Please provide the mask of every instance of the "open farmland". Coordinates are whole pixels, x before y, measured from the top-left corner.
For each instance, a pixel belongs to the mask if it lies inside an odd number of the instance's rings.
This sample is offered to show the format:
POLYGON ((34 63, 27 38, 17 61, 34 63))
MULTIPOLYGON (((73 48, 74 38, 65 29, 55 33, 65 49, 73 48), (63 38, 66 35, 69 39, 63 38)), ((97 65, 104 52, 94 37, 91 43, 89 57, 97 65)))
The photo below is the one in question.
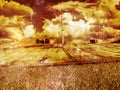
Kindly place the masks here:
POLYGON ((1 44, 0 59, 0 89, 3 90, 33 90, 33 89, 38 90, 97 90, 119 90, 120 86, 120 71, 119 73, 120 65, 119 61, 120 59, 120 45, 118 44, 77 44, 79 45, 73 44, 68 44, 63 47, 56 46, 52 45, 27 45, 21 46, 21 45, 17 43, 11 44, 4 43, 4 44, 5 45, 1 44), (12 45, 12 49, 11 47, 10 45, 12 45))
POLYGON ((77 44, 69 44, 62 46, 46 45, 38 44, 30 45, 25 45, 24 43, 24 46, 14 42, 14 44, 11 44, 7 45, 7 43, 3 44, 1 44, 0 60, 0 64, 3 65, 24 65, 31 66, 53 64, 55 63, 60 64, 64 63, 75 62, 80 64, 84 64, 105 62, 110 62, 119 61, 120 59, 120 44, 105 43, 101 44, 81 44, 83 43, 77 44))

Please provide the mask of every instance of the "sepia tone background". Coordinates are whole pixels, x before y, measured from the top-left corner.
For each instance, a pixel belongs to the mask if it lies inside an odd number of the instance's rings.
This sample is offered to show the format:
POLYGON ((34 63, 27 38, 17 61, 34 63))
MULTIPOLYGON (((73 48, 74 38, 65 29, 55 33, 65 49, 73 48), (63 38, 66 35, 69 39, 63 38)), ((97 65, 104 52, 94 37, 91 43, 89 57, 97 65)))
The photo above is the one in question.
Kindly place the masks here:
POLYGON ((120 56, 120 21, 119 23, 120 15, 120 0, 58 0, 0 0, 0 90, 119 90, 120 86, 119 79, 120 75, 119 71, 120 65, 119 66, 120 56))

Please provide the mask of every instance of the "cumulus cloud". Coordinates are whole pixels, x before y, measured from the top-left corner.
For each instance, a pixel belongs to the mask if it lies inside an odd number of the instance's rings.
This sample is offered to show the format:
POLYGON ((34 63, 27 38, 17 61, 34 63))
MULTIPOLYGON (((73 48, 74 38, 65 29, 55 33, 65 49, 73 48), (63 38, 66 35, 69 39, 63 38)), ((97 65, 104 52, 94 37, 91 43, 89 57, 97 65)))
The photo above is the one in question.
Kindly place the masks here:
POLYGON ((104 39, 116 37, 114 36, 118 35, 119 37, 120 33, 119 27, 120 25, 119 21, 120 11, 116 9, 115 5, 119 4, 119 0, 114 1, 112 0, 102 0, 98 3, 88 3, 76 1, 73 1, 63 2, 52 6, 51 8, 57 12, 55 13, 62 12, 58 14, 56 14, 56 17, 50 20, 46 20, 44 25, 43 27, 44 31, 48 36, 53 37, 51 36, 61 37, 61 33, 63 28, 65 36, 69 36, 69 35, 75 38, 86 36, 87 38, 87 35, 91 37, 92 38, 104 39), (75 14, 76 13, 78 14, 75 14))

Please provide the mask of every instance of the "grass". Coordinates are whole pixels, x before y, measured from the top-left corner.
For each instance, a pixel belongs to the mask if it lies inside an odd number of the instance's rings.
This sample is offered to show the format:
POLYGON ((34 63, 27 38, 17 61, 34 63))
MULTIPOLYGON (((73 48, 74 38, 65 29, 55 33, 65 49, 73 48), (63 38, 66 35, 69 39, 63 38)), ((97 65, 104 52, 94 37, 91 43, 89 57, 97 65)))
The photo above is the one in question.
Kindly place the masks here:
POLYGON ((107 63, 95 64, 77 65, 58 66, 34 67, 26 67, 18 66, 0 67, 0 90, 119 90, 120 88, 120 64, 119 62, 117 63, 107 63))
MULTIPOLYGON (((99 63, 104 61, 103 59, 99 58, 101 61, 95 64, 71 65, 64 65, 44 66, 44 62, 42 67, 38 65, 41 64, 42 60, 48 61, 54 64, 54 62, 59 62, 66 61, 70 59, 63 51, 62 48, 57 49, 59 48, 33 47, 26 47, 13 49, 3 50, 0 53, 1 58, 1 62, 7 60, 5 61, 9 61, 8 64, 10 66, 0 66, 0 90, 119 90, 120 88, 120 64, 119 60, 117 63, 116 59, 120 59, 120 53, 119 51, 120 45, 116 44, 107 45, 105 44, 98 45, 96 44, 90 44, 84 45, 82 44, 75 46, 72 43, 71 46, 65 46, 66 50, 75 58, 79 58, 77 59, 80 60, 86 58, 87 62, 90 62, 91 59, 87 59, 96 55, 101 56, 108 57, 106 61, 112 61, 114 62, 104 63, 99 63), (109 56, 107 52, 112 53, 109 56), (33 66, 36 65, 38 66, 33 66)), ((99 59, 94 59, 97 60, 99 59)))

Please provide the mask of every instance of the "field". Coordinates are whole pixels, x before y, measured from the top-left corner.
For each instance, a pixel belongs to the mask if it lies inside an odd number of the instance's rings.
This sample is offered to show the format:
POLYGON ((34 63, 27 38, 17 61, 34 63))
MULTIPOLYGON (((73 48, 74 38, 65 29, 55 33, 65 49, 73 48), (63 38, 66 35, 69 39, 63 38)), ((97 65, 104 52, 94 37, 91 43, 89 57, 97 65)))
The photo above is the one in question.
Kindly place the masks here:
POLYGON ((61 46, 60 44, 56 45, 52 44, 34 44, 33 42, 31 43, 26 43, 22 44, 18 42, 12 42, 10 43, 4 43, 0 45, 0 65, 14 65, 31 66, 35 66, 53 64, 58 63, 56 64, 64 63, 68 63, 75 62, 81 64, 99 63, 104 62, 115 62, 120 60, 120 44, 114 43, 101 43, 96 44, 80 43, 69 43, 65 45, 61 46))
POLYGON ((14 42, 10 42, 12 43, 4 43, 0 44, 0 90, 119 90, 120 88, 120 61, 119 63, 120 57, 120 44, 68 44, 63 46, 45 45, 38 45, 34 44, 30 45, 21 45, 20 43, 14 42))
POLYGON ((4 67, 0 67, 0 90, 119 90, 120 88, 120 63, 109 63, 103 64, 94 64, 80 65, 76 65, 58 66, 38 67, 26 67, 16 66, 4 67))

